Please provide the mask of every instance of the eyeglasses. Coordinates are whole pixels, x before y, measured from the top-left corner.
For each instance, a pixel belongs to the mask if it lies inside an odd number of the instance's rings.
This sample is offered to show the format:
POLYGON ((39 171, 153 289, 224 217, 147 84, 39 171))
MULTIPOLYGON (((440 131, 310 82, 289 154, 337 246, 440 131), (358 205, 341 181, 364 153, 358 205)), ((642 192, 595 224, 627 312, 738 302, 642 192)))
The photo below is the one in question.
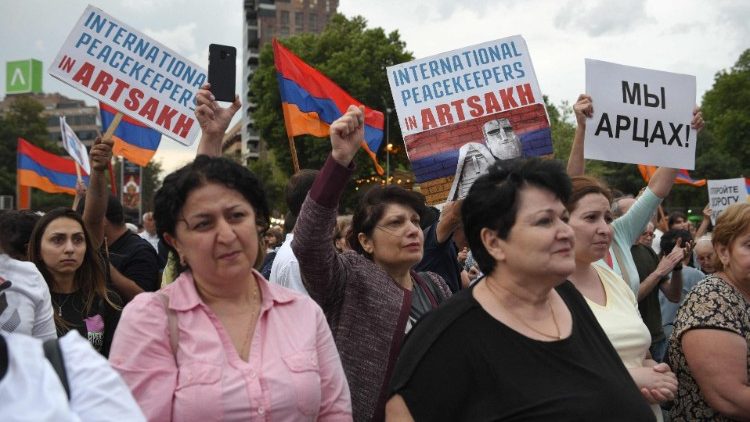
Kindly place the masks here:
POLYGON ((405 234, 411 227, 415 227, 420 230, 421 230, 420 224, 419 220, 397 220, 385 224, 379 225, 374 226, 390 235, 395 236, 401 236, 405 234))
POLYGON ((653 237, 655 236, 654 232, 643 232, 641 236, 653 237))

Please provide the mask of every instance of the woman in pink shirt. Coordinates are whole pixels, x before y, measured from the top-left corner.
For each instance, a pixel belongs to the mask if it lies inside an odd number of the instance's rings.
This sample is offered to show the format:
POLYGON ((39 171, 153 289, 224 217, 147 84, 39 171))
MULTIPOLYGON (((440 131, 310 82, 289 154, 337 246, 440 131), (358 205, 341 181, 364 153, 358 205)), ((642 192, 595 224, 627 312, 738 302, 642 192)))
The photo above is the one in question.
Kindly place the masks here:
POLYGON ((178 258, 185 270, 174 282, 159 292, 140 294, 125 308, 110 352, 110 362, 122 375, 148 419, 157 421, 184 420, 214 421, 227 420, 351 420, 350 394, 338 353, 322 311, 312 299, 282 287, 268 283, 254 268, 262 258, 260 239, 269 219, 269 211, 263 190, 257 178, 246 168, 228 159, 200 155, 194 162, 167 176, 154 201, 157 232, 178 258))

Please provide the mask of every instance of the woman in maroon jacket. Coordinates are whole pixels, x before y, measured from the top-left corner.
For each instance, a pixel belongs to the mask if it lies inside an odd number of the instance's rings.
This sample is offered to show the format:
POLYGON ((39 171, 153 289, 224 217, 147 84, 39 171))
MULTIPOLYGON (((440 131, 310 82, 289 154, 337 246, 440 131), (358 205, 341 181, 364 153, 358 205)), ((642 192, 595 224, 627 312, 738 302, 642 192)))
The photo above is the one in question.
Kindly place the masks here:
POLYGON ((423 253, 423 235, 419 222, 425 207, 422 195, 394 186, 372 188, 362 199, 354 215, 349 243, 353 250, 338 254, 332 243, 339 199, 353 171, 352 160, 364 139, 364 111, 351 105, 347 113, 333 123, 330 128, 332 151, 316 179, 304 203, 296 223, 292 248, 298 260, 305 286, 310 294, 323 308, 334 336, 351 389, 354 420, 383 420, 388 381, 405 334, 420 317, 450 295, 450 289, 440 277, 432 273, 416 273, 411 268, 421 260, 423 253))

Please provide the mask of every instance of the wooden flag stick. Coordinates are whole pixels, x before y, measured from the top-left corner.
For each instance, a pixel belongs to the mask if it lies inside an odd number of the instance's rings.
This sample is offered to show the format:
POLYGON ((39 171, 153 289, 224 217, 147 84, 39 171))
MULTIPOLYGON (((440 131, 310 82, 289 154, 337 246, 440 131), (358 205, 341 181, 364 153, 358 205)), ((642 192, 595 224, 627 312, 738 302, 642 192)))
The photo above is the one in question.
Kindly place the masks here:
POLYGON ((77 181, 80 182, 82 181, 81 171, 80 167, 78 163, 74 161, 75 165, 76 174, 77 178, 77 181))
POLYGON ((294 139, 292 136, 288 136, 289 143, 292 161, 293 166, 294 174, 298 173, 300 171, 298 159, 295 144, 294 139))
POLYGON ((110 124, 102 139, 107 140, 111 138, 114 132, 118 126, 123 116, 122 112, 117 112, 113 120, 110 124))

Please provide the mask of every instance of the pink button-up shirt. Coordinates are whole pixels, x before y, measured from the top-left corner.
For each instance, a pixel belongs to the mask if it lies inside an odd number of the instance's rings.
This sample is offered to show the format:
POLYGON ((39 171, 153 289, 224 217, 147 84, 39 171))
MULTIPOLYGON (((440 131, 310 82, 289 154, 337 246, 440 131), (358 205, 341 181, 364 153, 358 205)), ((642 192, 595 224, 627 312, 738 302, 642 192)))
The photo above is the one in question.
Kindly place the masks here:
POLYGON ((124 308, 110 351, 110 362, 129 386, 147 418, 152 421, 185 421, 266 420, 270 421, 351 420, 350 392, 336 347, 322 311, 314 301, 303 295, 265 281, 259 273, 254 272, 262 293, 261 311, 253 337, 248 363, 241 359, 217 316, 201 299, 196 290, 191 274, 187 272, 161 291, 169 296, 169 307, 176 312, 179 338, 175 361, 170 345, 167 318, 163 303, 154 293, 141 293, 124 308))

